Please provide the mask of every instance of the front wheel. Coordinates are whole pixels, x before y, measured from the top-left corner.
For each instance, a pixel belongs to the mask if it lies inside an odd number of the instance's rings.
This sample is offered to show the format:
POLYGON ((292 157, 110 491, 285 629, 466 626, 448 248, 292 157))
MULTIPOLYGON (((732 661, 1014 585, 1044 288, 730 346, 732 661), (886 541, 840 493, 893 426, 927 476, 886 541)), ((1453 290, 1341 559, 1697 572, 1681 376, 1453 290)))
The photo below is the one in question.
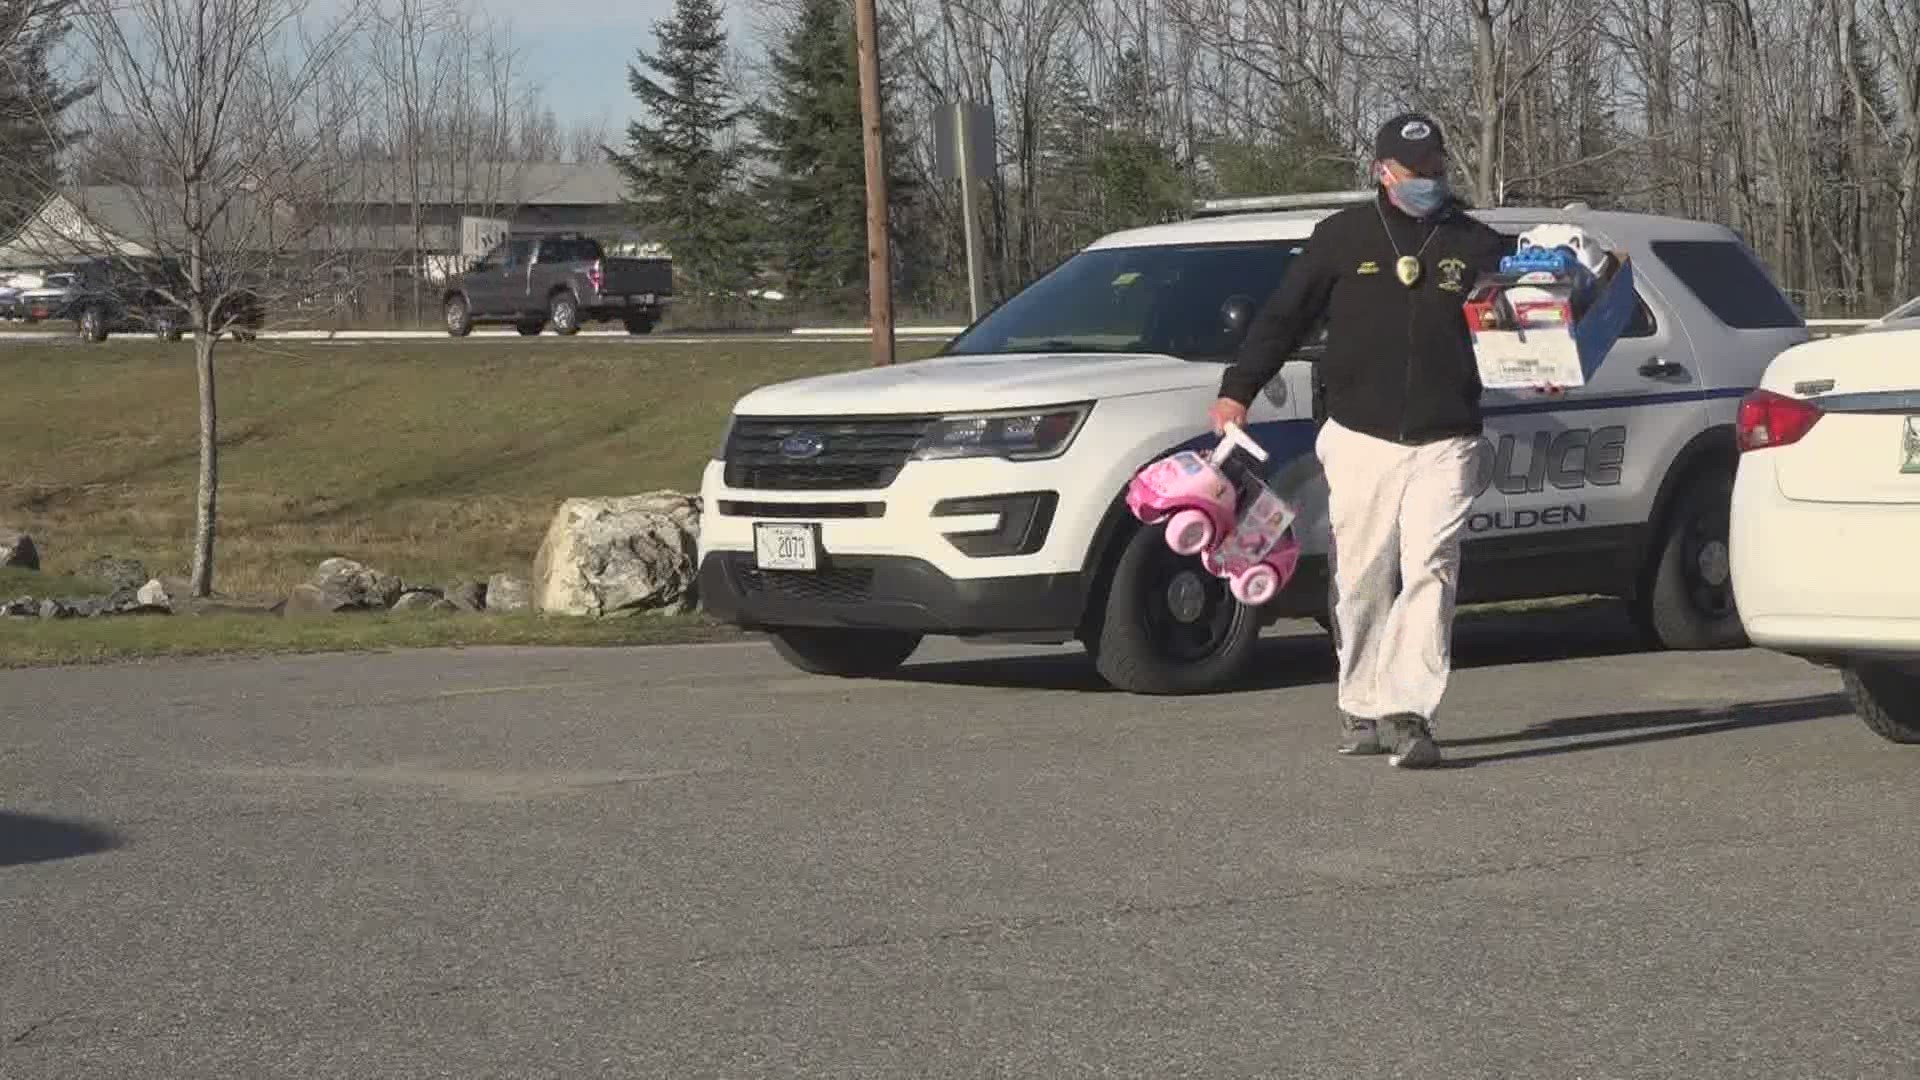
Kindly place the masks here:
POLYGON ((898 631, 810 627, 790 627, 772 631, 771 638, 776 652, 791 665, 810 674, 846 677, 871 677, 889 673, 904 664, 921 643, 922 635, 898 631))
POLYGON ((473 324, 470 307, 467 300, 462 296, 456 295, 446 300, 444 312, 445 325, 449 334, 455 337, 465 337, 471 332, 473 324))
POLYGON ((104 342, 108 336, 107 323, 105 313, 100 307, 90 306, 82 311, 79 318, 79 334, 84 340, 94 343, 104 342))
POLYGON ((1645 584, 1634 606, 1634 615, 1644 634, 1659 647, 1679 651, 1741 648, 1748 642, 1737 609, 1731 583, 1729 540, 1732 476, 1729 471, 1715 470, 1693 479, 1674 503, 1645 584))
POLYGON ((1873 664, 1856 664, 1848 667, 1843 674, 1845 688, 1857 714, 1873 732, 1892 742, 1903 744, 1920 744, 1920 675, 1886 666, 1873 664))
POLYGON ((1205 570, 1196 559, 1175 554, 1166 544, 1164 526, 1150 526, 1137 529, 1127 542, 1106 585, 1105 610, 1087 644, 1100 676, 1117 689, 1140 694, 1192 694, 1226 689, 1245 676, 1252 663, 1260 632, 1259 612, 1235 601, 1226 582, 1205 570))

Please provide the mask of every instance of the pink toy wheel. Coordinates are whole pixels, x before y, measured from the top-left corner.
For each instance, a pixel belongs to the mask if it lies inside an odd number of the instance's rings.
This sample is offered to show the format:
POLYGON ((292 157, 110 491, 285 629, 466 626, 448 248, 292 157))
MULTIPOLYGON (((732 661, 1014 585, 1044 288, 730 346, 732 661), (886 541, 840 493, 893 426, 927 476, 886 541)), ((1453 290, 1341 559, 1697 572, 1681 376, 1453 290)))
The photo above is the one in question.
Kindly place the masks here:
POLYGON ((1193 555, 1205 550, 1212 541, 1214 530, 1210 519, 1202 510, 1186 509, 1174 514, 1167 525, 1166 540, 1169 547, 1176 553, 1182 555, 1193 555))
POLYGON ((1243 604, 1256 607, 1264 604, 1273 598, 1279 587, 1279 575, 1273 567, 1263 563, 1254 566, 1231 580, 1230 589, 1237 600, 1243 604))

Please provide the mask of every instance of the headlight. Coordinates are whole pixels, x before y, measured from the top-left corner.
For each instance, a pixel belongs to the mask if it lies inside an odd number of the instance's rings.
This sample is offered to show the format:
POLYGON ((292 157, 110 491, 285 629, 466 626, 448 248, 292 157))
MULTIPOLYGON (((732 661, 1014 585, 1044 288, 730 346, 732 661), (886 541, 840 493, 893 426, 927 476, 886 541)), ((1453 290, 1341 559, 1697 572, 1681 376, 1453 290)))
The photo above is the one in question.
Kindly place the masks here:
POLYGON ((915 460, 941 460, 974 457, 999 457, 1015 460, 1035 460, 1060 456, 1071 444, 1093 405, 1089 402, 1041 410, 949 416, 933 423, 912 454, 915 460))

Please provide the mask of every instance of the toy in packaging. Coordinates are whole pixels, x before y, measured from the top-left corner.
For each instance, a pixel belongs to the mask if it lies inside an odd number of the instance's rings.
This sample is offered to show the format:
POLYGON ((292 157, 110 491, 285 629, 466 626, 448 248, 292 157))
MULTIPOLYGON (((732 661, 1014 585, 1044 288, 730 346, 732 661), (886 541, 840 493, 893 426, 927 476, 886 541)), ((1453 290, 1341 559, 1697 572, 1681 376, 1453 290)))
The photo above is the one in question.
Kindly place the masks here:
POLYGON ((1246 457, 1263 464, 1268 458, 1264 450, 1241 429, 1231 424, 1210 456, 1187 450, 1157 461, 1134 476, 1125 500, 1130 511, 1145 524, 1166 523, 1166 544, 1179 555, 1199 555, 1207 572, 1227 580, 1235 599, 1255 607, 1276 596, 1297 570, 1300 548, 1290 529, 1297 512, 1262 481, 1246 457))
POLYGON ((1542 386, 1584 386, 1631 319, 1637 305, 1632 266, 1626 258, 1610 252, 1600 240, 1577 225, 1551 224, 1533 227, 1520 235, 1515 253, 1503 259, 1497 272, 1478 281, 1463 304, 1483 385, 1491 389, 1542 386))

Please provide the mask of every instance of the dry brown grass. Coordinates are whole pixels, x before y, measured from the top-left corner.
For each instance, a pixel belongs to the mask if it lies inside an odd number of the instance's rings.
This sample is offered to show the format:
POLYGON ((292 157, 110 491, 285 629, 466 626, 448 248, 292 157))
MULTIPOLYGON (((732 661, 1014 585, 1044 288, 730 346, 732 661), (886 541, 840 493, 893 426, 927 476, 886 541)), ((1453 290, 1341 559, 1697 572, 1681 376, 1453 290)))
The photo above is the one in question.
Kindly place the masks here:
MULTIPOLYGON (((593 340, 520 342, 471 339, 455 343, 221 346, 222 479, 215 590, 232 597, 278 597, 330 555, 351 556, 418 583, 527 570, 543 532, 561 499, 669 488, 694 491, 732 401, 754 386, 867 363, 864 343, 708 343, 697 345, 593 340)), ((128 338, 103 345, 8 343, 0 353, 0 523, 32 533, 49 575, 71 574, 93 555, 138 557, 154 573, 184 573, 188 556, 196 469, 196 394, 188 344, 128 338)), ((901 358, 923 355, 933 347, 902 343, 901 358)))

